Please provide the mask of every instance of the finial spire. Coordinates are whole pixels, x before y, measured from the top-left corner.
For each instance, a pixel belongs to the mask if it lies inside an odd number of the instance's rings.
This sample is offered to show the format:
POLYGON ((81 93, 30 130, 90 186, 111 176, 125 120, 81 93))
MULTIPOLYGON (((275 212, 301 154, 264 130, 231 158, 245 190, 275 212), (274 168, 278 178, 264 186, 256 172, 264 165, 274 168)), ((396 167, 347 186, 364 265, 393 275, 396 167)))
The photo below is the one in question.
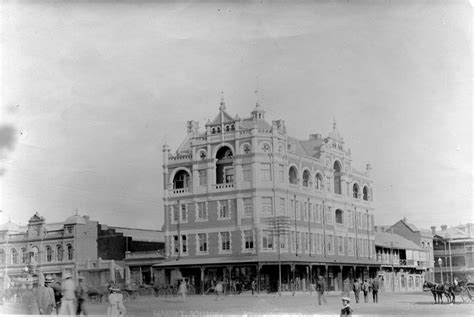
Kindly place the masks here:
POLYGON ((76 207, 75 211, 75 215, 78 215, 78 209, 76 207))
POLYGON ((225 104, 224 97, 224 93, 225 92, 221 91, 221 98, 220 105, 219 109, 221 110, 225 110, 225 104))
POLYGON ((259 77, 257 74, 256 79, 256 88, 255 92, 256 96, 256 107, 259 107, 259 77))
POLYGON ((336 130, 336 120, 334 115, 333 120, 333 130, 336 130))

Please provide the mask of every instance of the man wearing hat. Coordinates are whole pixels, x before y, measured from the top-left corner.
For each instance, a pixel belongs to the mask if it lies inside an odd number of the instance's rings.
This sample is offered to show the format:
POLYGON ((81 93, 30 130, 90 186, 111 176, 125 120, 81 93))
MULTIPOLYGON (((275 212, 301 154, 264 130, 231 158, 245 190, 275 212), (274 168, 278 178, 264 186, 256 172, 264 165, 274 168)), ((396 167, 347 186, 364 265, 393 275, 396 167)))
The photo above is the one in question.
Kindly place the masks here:
POLYGON ((59 315, 65 315, 74 316, 75 314, 74 304, 75 296, 75 284, 72 278, 72 273, 66 272, 63 277, 63 282, 61 286, 62 294, 61 305, 59 315))
POLYGON ((49 286, 54 281, 50 275, 46 275, 44 278, 41 274, 41 279, 45 279, 43 281, 40 280, 40 285, 38 289, 38 293, 37 300, 39 310, 39 314, 44 315, 51 315, 54 309, 56 309, 56 304, 54 294, 54 290, 49 286))
POLYGON ((348 297, 343 297, 342 299, 343 307, 342 307, 340 316, 352 316, 352 312, 353 312, 352 308, 350 306, 350 298, 348 297))
POLYGON ((85 315, 88 315, 85 303, 87 291, 87 289, 84 283, 85 279, 82 275, 78 278, 79 284, 76 290, 76 296, 78 301, 77 304, 76 316, 80 316, 81 312, 85 315))
POLYGON ((111 293, 108 297, 109 305, 107 311, 107 316, 120 316, 120 315, 124 316, 126 313, 126 309, 123 302, 123 296, 120 292, 120 288, 116 286, 112 286, 110 289, 111 293))

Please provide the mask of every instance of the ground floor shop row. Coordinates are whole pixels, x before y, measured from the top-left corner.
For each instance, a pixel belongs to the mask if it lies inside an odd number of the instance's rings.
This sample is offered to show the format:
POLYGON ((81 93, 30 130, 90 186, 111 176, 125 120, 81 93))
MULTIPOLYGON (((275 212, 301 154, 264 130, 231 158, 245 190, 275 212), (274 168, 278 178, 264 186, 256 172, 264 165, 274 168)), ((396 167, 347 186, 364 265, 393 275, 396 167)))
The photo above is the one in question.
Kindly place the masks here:
POLYGON ((158 265, 154 267, 155 283, 158 287, 168 285, 175 287, 183 277, 196 292, 202 294, 208 292, 216 282, 223 282, 227 290, 234 291, 240 291, 251 290, 253 284, 254 291, 265 292, 277 292, 280 279, 281 281, 281 291, 310 291, 315 290, 316 281, 318 276, 322 276, 325 281, 326 291, 342 291, 346 280, 354 280, 355 278, 366 279, 377 277, 379 267, 372 264, 368 265, 337 264, 319 263, 302 263, 282 262, 281 264, 275 263, 255 263, 190 265, 176 266, 158 265))

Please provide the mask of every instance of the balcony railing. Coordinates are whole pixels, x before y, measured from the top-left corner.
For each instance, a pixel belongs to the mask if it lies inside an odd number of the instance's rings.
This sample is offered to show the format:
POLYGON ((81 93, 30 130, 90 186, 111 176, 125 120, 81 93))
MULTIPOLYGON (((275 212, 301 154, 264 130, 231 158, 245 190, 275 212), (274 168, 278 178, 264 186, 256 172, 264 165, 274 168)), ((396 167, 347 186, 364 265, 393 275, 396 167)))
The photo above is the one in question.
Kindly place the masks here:
POLYGON ((233 189, 234 187, 234 183, 223 183, 221 184, 217 184, 216 183, 215 188, 219 190, 229 189, 233 189))
POLYGON ((170 162, 171 161, 177 161, 186 160, 190 160, 192 159, 192 155, 177 155, 179 156, 169 157, 170 162))
POLYGON ((174 196, 187 195, 193 192, 191 190, 190 188, 181 188, 179 189, 174 189, 171 191, 171 195, 174 196))

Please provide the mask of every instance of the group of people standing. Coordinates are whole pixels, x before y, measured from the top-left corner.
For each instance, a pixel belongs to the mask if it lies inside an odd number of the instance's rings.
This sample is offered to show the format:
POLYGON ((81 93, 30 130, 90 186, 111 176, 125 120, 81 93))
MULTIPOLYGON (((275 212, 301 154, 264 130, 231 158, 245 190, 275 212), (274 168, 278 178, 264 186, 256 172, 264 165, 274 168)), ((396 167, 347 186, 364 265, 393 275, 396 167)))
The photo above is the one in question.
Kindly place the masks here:
POLYGON ((352 289, 354 293, 356 303, 359 303, 360 293, 362 292, 364 296, 364 302, 368 304, 368 295, 370 292, 372 293, 373 303, 378 303, 378 298, 379 284, 378 279, 374 278, 369 280, 368 279, 364 279, 363 283, 361 279, 357 279, 353 282, 352 289))
MULTIPOLYGON (((25 314, 54 315, 78 316, 83 315, 88 315, 86 300, 88 291, 86 286, 84 277, 79 276, 77 286, 70 273, 65 272, 61 282, 57 282, 49 275, 44 276, 39 273, 38 280, 38 285, 35 289, 32 282, 25 286, 21 296, 21 300, 25 309, 25 314)), ((123 316, 127 313, 123 301, 123 296, 119 287, 112 285, 109 288, 107 316, 123 316)))

